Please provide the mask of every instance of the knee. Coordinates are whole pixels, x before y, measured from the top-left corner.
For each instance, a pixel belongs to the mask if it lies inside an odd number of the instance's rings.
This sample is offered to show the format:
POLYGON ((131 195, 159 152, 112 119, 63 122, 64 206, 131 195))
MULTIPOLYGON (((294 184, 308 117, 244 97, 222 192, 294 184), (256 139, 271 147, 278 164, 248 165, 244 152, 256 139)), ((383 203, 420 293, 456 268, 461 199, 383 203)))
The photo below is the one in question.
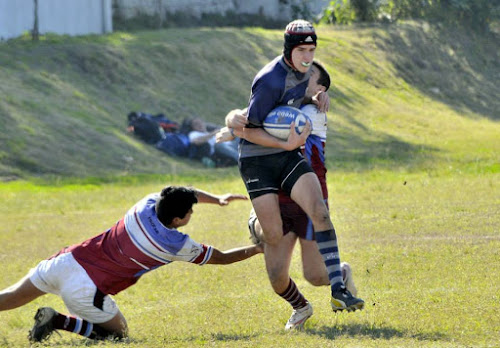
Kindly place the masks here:
POLYGON ((282 233, 281 225, 280 228, 267 229, 262 231, 262 234, 264 242, 270 245, 277 245, 280 241, 283 236, 283 231, 282 233))
POLYGON ((115 333, 116 336, 120 338, 127 338, 128 336, 129 331, 127 323, 125 319, 123 318, 121 322, 121 327, 119 331, 115 333))
POLYGON ((320 204, 320 202, 317 202, 319 203, 315 205, 313 209, 313 213, 311 217, 312 220, 318 222, 322 223, 326 223, 330 221, 330 217, 329 212, 325 204, 320 204))

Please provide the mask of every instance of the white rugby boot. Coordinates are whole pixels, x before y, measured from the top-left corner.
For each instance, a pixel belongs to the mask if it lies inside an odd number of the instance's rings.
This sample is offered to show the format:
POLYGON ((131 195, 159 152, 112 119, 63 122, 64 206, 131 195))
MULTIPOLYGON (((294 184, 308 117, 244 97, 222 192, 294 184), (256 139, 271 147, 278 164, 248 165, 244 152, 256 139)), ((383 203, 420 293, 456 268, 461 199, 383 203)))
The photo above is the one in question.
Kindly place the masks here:
POLYGON ((344 283, 347 289, 355 298, 357 295, 357 290, 354 283, 353 279, 352 270, 350 264, 346 262, 342 262, 341 265, 342 274, 344 283))
POLYGON ((287 331, 296 330, 302 330, 306 321, 311 317, 313 313, 313 309, 311 305, 308 303, 305 307, 298 309, 294 310, 285 327, 286 332, 287 331))

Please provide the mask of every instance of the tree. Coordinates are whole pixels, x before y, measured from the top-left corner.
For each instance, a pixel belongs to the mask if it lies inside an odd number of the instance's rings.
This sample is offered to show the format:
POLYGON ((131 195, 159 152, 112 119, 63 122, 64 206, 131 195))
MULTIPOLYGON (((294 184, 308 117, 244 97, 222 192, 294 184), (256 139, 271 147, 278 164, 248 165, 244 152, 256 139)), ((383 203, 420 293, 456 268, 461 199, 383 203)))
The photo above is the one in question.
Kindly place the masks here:
POLYGON ((385 15, 389 15, 392 21, 400 19, 421 19, 437 21, 448 24, 465 26, 473 29, 485 31, 490 30, 490 26, 500 22, 500 2, 489 0, 335 0, 330 2, 329 6, 324 10, 321 21, 326 23, 347 24, 354 21, 367 22, 372 22, 385 15))

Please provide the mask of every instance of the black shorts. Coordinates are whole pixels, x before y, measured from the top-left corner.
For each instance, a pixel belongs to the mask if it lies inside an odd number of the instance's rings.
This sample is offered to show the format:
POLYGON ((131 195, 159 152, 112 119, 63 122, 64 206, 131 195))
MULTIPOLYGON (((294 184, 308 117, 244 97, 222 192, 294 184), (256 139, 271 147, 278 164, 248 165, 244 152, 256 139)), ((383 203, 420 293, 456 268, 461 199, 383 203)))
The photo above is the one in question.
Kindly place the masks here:
POLYGON ((251 199, 253 199, 265 194, 272 193, 277 194, 279 189, 284 190, 289 195, 294 185, 301 176, 306 173, 313 172, 311 168, 300 152, 301 151, 287 151, 269 155, 240 158, 239 165, 240 174, 245 184, 248 193, 251 199))

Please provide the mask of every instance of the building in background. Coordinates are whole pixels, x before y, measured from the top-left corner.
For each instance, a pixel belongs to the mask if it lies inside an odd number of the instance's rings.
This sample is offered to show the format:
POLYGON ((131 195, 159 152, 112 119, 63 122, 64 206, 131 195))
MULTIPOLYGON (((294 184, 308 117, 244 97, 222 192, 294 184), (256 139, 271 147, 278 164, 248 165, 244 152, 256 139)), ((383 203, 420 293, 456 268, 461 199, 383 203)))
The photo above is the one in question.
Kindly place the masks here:
POLYGON ((179 14, 189 17, 199 18, 205 15, 219 15, 223 16, 227 14, 238 15, 257 15, 276 20, 289 21, 293 17, 302 14, 306 14, 310 16, 317 16, 330 2, 330 0, 181 0, 113 0, 113 7, 116 12, 114 15, 124 19, 129 19, 141 15, 157 16, 164 18, 168 14, 172 15, 179 14))
POLYGON ((113 19, 118 23, 140 17, 149 17, 157 19, 154 26, 163 27, 181 24, 186 25, 195 24, 201 19, 209 17, 220 19, 222 24, 261 25, 263 20, 287 22, 297 18, 312 19, 320 14, 324 8, 328 6, 331 0, 174 0, 0 0, 0 40, 5 40, 21 36, 27 32, 41 34, 54 33, 64 35, 81 35, 109 33, 113 31, 113 19))
POLYGON ((112 23, 112 0, 0 0, 0 39, 5 40, 23 35, 26 32, 32 32, 35 27, 35 13, 38 13, 38 32, 41 34, 51 33, 73 35, 102 34, 112 32, 113 28, 112 23))

